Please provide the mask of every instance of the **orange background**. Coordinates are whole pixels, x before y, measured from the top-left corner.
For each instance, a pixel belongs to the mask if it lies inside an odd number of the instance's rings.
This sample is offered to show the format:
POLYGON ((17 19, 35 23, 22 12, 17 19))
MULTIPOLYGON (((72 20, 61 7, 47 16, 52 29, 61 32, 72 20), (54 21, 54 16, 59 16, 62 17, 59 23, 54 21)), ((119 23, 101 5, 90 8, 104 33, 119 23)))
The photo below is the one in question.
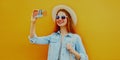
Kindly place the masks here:
POLYGON ((120 3, 119 5, 120 1, 118 0, 1 0, 0 3, 0 60, 46 60, 47 58, 47 53, 48 45, 40 45, 30 44, 28 38, 29 33, 30 29, 30 17, 33 9, 42 9, 47 10, 47 16, 44 17, 38 20, 37 24, 36 31, 39 36, 42 36, 50 34, 53 30, 54 25, 52 20, 51 13, 53 7, 59 4, 65 4, 69 6, 75 11, 78 18, 77 31, 78 34, 81 35, 83 42, 90 60, 120 60, 120 3))

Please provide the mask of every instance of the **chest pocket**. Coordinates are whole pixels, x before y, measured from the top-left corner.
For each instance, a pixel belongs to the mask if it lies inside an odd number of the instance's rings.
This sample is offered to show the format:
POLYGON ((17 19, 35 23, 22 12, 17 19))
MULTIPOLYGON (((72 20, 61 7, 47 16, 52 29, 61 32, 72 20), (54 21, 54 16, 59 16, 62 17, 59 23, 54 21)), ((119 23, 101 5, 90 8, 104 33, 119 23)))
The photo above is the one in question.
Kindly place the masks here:
POLYGON ((50 41, 50 43, 58 43, 59 39, 58 37, 52 37, 50 41))
POLYGON ((52 50, 54 48, 55 50, 58 45, 58 41, 59 42, 58 38, 53 38, 55 37, 51 38, 50 42, 50 46, 52 50))

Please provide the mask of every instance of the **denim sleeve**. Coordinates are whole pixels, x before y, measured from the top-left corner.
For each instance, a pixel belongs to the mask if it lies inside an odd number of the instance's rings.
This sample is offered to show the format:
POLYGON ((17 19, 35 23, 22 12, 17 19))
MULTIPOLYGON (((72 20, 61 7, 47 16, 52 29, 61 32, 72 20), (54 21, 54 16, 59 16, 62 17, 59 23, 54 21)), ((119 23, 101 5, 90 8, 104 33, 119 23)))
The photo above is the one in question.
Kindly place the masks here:
POLYGON ((80 60, 88 60, 88 57, 85 51, 85 49, 82 43, 82 41, 79 35, 76 34, 76 40, 75 49, 80 55, 80 60))
POLYGON ((28 37, 31 43, 36 44, 49 44, 51 37, 53 34, 47 36, 37 37, 36 33, 32 38, 28 37))

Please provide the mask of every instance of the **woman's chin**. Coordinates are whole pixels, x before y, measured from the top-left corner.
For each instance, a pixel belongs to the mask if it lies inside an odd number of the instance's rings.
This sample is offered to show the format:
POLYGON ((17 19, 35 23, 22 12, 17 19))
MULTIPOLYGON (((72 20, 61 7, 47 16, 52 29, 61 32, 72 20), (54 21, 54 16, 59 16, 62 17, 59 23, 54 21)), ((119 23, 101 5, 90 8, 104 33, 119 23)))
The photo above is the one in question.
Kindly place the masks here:
POLYGON ((63 24, 58 24, 58 26, 62 27, 66 25, 63 24))

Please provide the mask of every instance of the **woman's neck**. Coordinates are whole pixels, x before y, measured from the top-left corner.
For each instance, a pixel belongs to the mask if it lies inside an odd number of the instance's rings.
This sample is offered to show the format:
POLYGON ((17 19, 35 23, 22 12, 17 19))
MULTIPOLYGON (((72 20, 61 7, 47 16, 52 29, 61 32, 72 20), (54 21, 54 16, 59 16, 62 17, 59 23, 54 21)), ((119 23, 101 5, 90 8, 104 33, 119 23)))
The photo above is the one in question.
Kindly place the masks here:
POLYGON ((62 36, 65 36, 68 32, 66 27, 64 26, 62 27, 60 27, 60 31, 62 36))

